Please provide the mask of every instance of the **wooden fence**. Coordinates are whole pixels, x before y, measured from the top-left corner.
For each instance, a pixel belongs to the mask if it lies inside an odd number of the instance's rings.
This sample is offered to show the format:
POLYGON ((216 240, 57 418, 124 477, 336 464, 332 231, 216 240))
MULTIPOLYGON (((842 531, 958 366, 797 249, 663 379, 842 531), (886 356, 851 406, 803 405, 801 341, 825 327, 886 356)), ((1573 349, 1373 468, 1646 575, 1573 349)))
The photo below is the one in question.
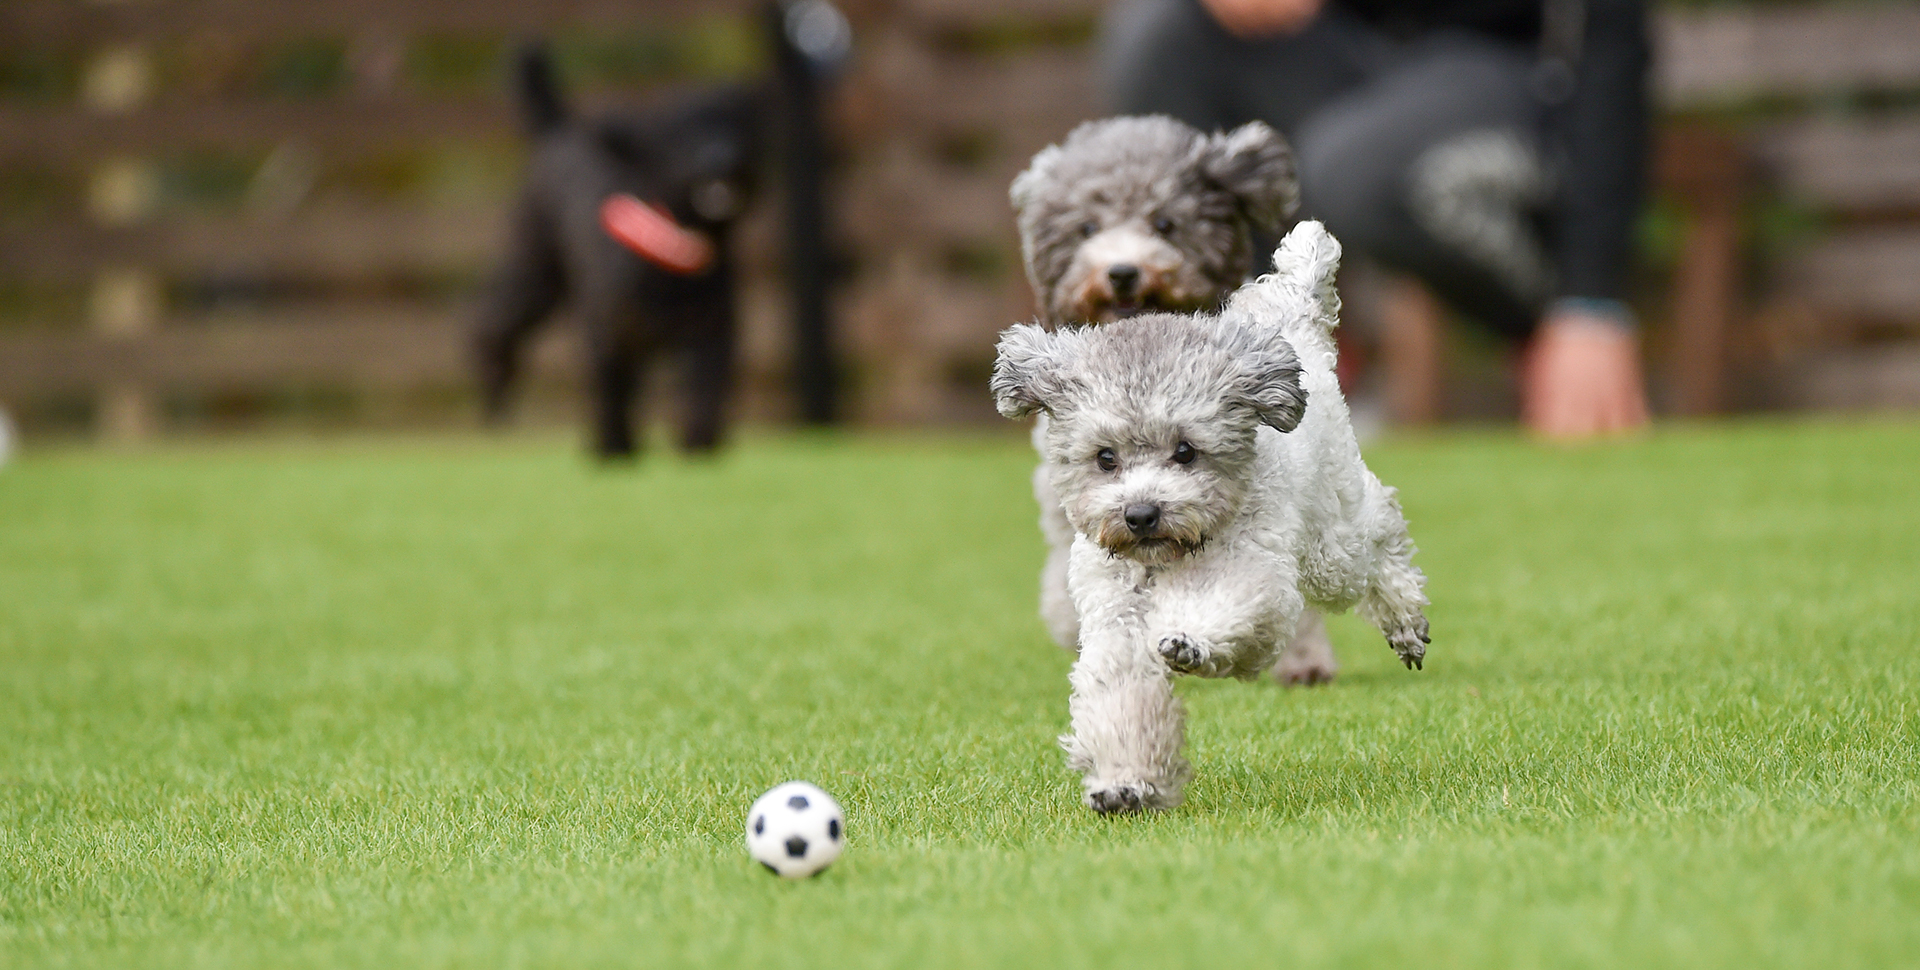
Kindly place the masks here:
POLYGON ((1728 407, 1920 408, 1920 142, 1920 42, 1920 7, 1910 2, 1724 8, 1667 17, 1661 25, 1659 93, 1671 116, 1660 168, 1664 187, 1687 206, 1690 237, 1681 258, 1667 320, 1676 411, 1701 413, 1728 407))
MULTIPOLYGON (((744 0, 343 0, 321 5, 249 0, 13 0, 0 10, 0 401, 33 424, 75 414, 109 438, 134 439, 185 421, 195 399, 338 387, 354 394, 413 391, 462 407, 466 380, 462 333, 476 289, 495 253, 519 148, 493 65, 509 37, 539 31, 625 58, 626 70, 588 71, 579 98, 597 106, 752 67, 755 7, 744 0), (451 82, 430 70, 433 52, 469 66, 451 82), (235 184, 223 195, 196 186, 209 170, 235 184)), ((1709 389, 1692 404, 1877 404, 1906 394, 1884 345, 1920 316, 1920 236, 1899 217, 1920 211, 1920 123, 1870 99, 1920 87, 1920 13, 1905 4, 1828 8, 1717 8, 1662 16, 1660 93, 1672 110, 1735 147, 1726 165, 1682 138, 1666 151, 1666 181, 1687 201, 1677 306, 1707 327, 1663 327, 1674 356, 1663 376, 1709 389), (1809 224, 1750 275, 1753 199, 1780 197, 1809 224), (1861 396, 1845 374, 1868 339, 1879 392, 1861 396), (1730 181, 1752 156, 1781 194, 1760 197, 1730 181), (1801 384, 1755 396, 1740 376, 1797 370, 1801 384), (1864 110, 1827 110, 1837 91, 1866 98, 1864 110)), ((1088 47, 1100 4, 1091 0, 848 0, 857 60, 836 94, 832 117, 843 153, 832 198, 850 269, 835 297, 852 417, 867 423, 989 420, 983 386, 995 332, 1030 312, 1004 187, 1032 153, 1098 111, 1088 47)), ((776 271, 774 207, 762 205, 747 225, 743 350, 747 417, 787 416, 788 335, 776 271)), ((575 370, 565 327, 552 328, 536 370, 564 386, 575 370)))

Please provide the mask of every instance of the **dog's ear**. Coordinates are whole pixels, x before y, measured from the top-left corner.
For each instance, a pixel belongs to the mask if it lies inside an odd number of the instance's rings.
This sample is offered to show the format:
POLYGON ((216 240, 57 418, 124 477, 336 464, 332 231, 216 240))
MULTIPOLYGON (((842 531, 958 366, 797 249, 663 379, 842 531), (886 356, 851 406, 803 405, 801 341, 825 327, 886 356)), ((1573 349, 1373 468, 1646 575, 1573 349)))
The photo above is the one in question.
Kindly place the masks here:
POLYGON ((1034 324, 1021 324, 1004 331, 998 344, 996 361, 990 382, 990 389, 999 412, 1006 417, 1017 419, 1039 411, 1052 411, 1066 383, 1062 380, 1063 350, 1060 342, 1064 335, 1051 333, 1034 324))
POLYGON ((1062 153, 1061 149, 1056 145, 1045 148, 1033 157, 1028 167, 1015 178, 1010 186, 1009 197, 1016 215, 1023 213, 1044 191, 1043 187, 1052 177, 1054 167, 1062 153))
POLYGON ((1307 393, 1300 381, 1301 367, 1297 354, 1289 342, 1270 331, 1264 333, 1252 328, 1242 330, 1244 346, 1236 349, 1235 356, 1241 368, 1234 385, 1234 391, 1242 404, 1250 409, 1260 421, 1284 433, 1292 431, 1302 420, 1307 404, 1307 393))
POLYGON ((1278 233, 1299 205, 1298 183, 1292 151, 1277 131, 1256 120, 1227 132, 1207 136, 1200 159, 1201 169, 1208 178, 1237 197, 1254 223, 1267 231, 1278 233))

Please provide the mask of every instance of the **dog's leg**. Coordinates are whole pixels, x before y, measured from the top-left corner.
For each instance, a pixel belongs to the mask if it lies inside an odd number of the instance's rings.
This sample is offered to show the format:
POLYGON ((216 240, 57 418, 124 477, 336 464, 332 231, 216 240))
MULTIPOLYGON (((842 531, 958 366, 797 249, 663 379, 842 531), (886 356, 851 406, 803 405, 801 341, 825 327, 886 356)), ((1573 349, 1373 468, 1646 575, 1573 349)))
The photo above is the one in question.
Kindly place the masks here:
POLYGON ((1429 638, 1429 626, 1423 611, 1429 601, 1424 592, 1425 576, 1411 561, 1415 550, 1394 490, 1374 482, 1369 489, 1374 518, 1376 569, 1357 607, 1359 614, 1381 631, 1404 664, 1411 669, 1421 669, 1429 638))
POLYGON ((1358 612, 1381 631, 1404 665, 1411 669, 1421 669, 1430 637, 1428 621, 1424 615, 1426 598, 1420 587, 1425 583, 1423 574, 1409 563, 1387 565, 1358 604, 1358 612))
POLYGON ((594 400, 595 451, 603 458, 623 458, 632 456, 637 450, 633 433, 634 404, 640 393, 641 370, 637 352, 627 341, 621 340, 590 324, 588 338, 594 400))
POLYGON ((1084 630, 1081 651, 1070 676, 1073 692, 1069 701, 1072 731, 1061 739, 1070 767, 1083 773, 1084 803, 1101 814, 1172 808, 1178 804, 1191 769, 1181 753, 1184 745, 1184 709, 1173 693, 1170 672, 1136 632, 1131 635, 1089 624, 1084 630))
POLYGON ((1293 567, 1256 544, 1247 544, 1217 547, 1201 554, 1205 558, 1155 579, 1153 610, 1147 618, 1148 637, 1159 655, 1173 672, 1204 677, 1253 677, 1272 666, 1278 646, 1289 639, 1304 608, 1293 567))
POLYGON ((1080 621, 1068 589, 1068 567, 1074 535, 1074 531, 1052 486, 1047 466, 1043 464, 1036 468, 1033 479, 1034 495, 1040 507, 1040 527, 1048 548, 1040 583, 1040 614, 1055 642, 1065 650, 1078 650, 1080 621))
POLYGON ((1123 575, 1129 567, 1111 566, 1085 583, 1076 582, 1076 599, 1082 608, 1081 650, 1070 676, 1071 732, 1060 739, 1070 768, 1083 773, 1084 804, 1102 814, 1171 808, 1179 803, 1191 769, 1181 754, 1184 742, 1184 710, 1173 692, 1169 671, 1147 641, 1143 614, 1146 592, 1123 575))
POLYGON ((713 451, 721 441, 726 403, 730 393, 733 373, 734 331, 731 289, 717 295, 716 305, 703 308, 702 319, 688 322, 695 330, 694 340, 686 350, 681 377, 682 423, 681 450, 692 453, 713 451))
POLYGON ((549 315, 564 294, 564 277, 549 229, 530 202, 524 202, 514 214, 504 262, 493 281, 471 336, 471 347, 481 389, 484 420, 496 424, 505 417, 509 391, 517 374, 519 351, 527 336, 549 315))
POLYGON ((1283 650, 1279 660, 1272 670, 1273 677, 1285 686, 1316 685, 1331 682, 1337 674, 1338 666, 1323 617, 1318 610, 1306 609, 1303 613, 1293 638, 1283 650))

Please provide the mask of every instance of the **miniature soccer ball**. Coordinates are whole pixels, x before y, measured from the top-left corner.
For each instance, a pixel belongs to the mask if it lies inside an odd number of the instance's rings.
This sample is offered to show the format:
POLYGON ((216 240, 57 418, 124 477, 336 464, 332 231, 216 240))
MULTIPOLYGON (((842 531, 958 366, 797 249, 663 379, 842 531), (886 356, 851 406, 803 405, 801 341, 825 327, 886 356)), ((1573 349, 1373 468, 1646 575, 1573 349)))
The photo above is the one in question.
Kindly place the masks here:
POLYGON ((817 875, 840 855, 844 842, 844 823, 842 809, 834 799, 818 787, 800 780, 777 785, 754 802, 747 815, 746 842, 750 855, 773 873, 785 878, 796 879, 817 875))

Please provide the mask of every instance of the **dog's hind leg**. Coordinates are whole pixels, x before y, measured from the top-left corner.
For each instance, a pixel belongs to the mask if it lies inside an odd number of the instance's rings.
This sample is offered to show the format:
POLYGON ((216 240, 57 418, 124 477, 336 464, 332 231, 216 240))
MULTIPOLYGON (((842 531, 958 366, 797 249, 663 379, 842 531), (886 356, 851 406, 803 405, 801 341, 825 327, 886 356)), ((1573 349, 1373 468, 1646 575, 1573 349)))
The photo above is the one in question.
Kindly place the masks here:
POLYGON ((519 351, 528 335, 554 310, 564 294, 564 276, 550 233, 533 204, 523 202, 514 215, 506 256, 484 300, 470 342, 481 391, 484 420, 496 424, 505 417, 510 389, 518 371, 519 351))

